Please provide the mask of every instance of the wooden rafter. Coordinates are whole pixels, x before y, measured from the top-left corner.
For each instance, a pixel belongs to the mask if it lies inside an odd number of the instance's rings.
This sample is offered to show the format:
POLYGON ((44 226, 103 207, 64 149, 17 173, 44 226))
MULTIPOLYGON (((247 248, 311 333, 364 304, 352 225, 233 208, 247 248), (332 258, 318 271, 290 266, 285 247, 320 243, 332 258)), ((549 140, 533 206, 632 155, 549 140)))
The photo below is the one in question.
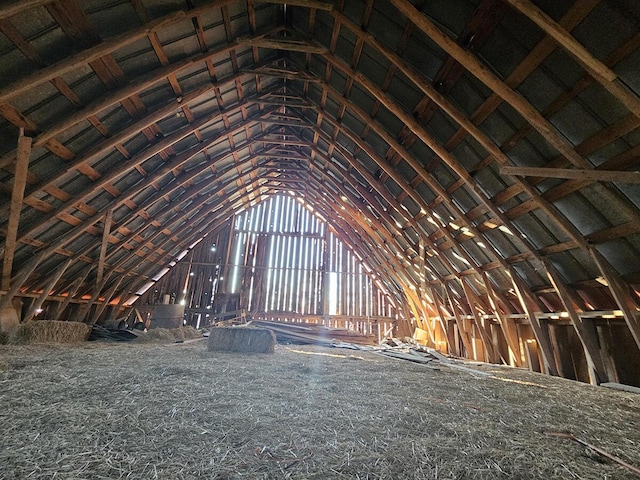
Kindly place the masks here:
POLYGON ((604 64, 592 55, 571 35, 549 16, 528 0, 507 0, 509 4, 515 8, 539 26, 544 32, 550 36, 581 64, 590 75, 637 117, 640 118, 640 98, 619 80, 617 75, 604 64))
POLYGON ((528 167, 500 166, 500 174, 516 175, 526 177, 532 177, 555 178, 572 179, 590 182, 596 181, 603 182, 613 182, 627 184, 640 184, 640 172, 636 171, 610 171, 595 169, 570 169, 539 167, 528 167))

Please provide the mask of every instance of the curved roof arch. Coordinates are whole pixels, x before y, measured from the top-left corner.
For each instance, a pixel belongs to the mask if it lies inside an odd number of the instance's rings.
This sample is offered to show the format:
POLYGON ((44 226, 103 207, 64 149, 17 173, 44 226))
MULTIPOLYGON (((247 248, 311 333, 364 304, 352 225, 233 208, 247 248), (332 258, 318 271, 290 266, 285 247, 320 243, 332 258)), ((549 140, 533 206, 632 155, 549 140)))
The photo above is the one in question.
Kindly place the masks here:
POLYGON ((278 192, 294 192, 322 215, 346 244, 380 269, 388 288, 431 316, 438 308, 431 289, 450 282, 455 295, 498 293, 502 304, 517 312, 525 309, 514 285, 541 311, 558 311, 570 305, 579 310, 621 310, 638 344, 640 337, 637 315, 640 285, 640 193, 637 172, 640 145, 639 52, 636 5, 623 8, 607 2, 467 0, 453 8, 445 3, 389 0, 279 2, 226 0, 161 3, 150 1, 92 2, 89 7, 75 0, 12 2, 0 7, 0 77, 6 85, 0 90, 0 185, 4 267, 2 289, 13 295, 63 294, 79 283, 87 296, 134 290, 238 211, 278 192))

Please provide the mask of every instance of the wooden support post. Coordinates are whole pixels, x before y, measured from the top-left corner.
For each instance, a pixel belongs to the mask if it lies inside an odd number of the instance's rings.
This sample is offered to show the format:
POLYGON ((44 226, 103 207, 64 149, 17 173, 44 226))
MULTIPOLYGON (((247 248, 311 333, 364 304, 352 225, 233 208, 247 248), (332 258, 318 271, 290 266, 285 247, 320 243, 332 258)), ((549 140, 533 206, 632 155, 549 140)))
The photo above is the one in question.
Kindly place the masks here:
POLYGON ((124 304, 132 293, 133 292, 127 289, 122 291, 117 305, 112 313, 113 313, 114 318, 117 318, 118 313, 123 306, 124 304))
POLYGON ((108 273, 103 279, 101 284, 98 286, 96 286, 92 295, 88 301, 81 309, 78 315, 77 322, 83 322, 88 315, 90 311, 92 306, 99 296, 102 289, 103 289, 110 277, 108 273))
POLYGON ((640 322, 637 302, 632 297, 628 285, 620 275, 614 270, 606 259, 592 246, 589 250, 591 255, 608 284, 610 290, 616 302, 623 314, 627 325, 638 347, 640 348, 640 322))
POLYGON ((444 311, 441 304, 434 286, 430 286, 430 289, 439 319, 442 328, 447 338, 448 346, 448 351, 454 355, 460 357, 461 355, 460 349, 454 333, 449 327, 449 322, 445 316, 444 311))
POLYGON ((91 324, 95 324, 111 300, 117 289, 121 283, 124 278, 123 276, 119 276, 118 280, 112 286, 105 295, 105 299, 103 303, 99 305, 93 317, 89 323, 91 324))
POLYGON ((513 286, 519 301, 524 311, 528 317, 539 347, 544 365, 544 371, 550 375, 554 376, 558 376, 558 370, 555 361, 548 332, 540 322, 536 315, 531 305, 532 299, 526 298, 527 290, 526 286, 512 267, 508 271, 511 278, 513 286))
POLYGON ((75 259, 70 258, 59 267, 53 275, 49 282, 45 286, 41 294, 30 307, 22 321, 27 322, 31 321, 41 307, 42 305, 64 273, 75 259))
MULTIPOLYGON (((453 329, 453 325, 450 325, 449 321, 445 315, 437 292, 434 286, 430 286, 431 294, 433 298, 433 302, 436 308, 442 329, 447 337, 447 342, 449 345, 449 353, 451 353, 457 357, 461 357, 460 346, 456 337, 455 332, 453 329)), ((443 302, 444 300, 444 294, 443 296, 443 302)))
POLYGON ((13 282, 9 290, 0 299, 0 309, 8 307, 11 303, 11 301, 21 287, 36 268, 48 252, 45 250, 41 250, 33 259, 21 268, 18 274, 13 280, 13 282))
POLYGON ((322 297, 322 302, 323 326, 329 326, 330 292, 329 290, 330 286, 330 269, 329 262, 330 240, 331 238, 329 228, 325 228, 324 233, 324 238, 322 254, 322 287, 320 290, 322 297))
POLYGON ((69 290, 68 294, 64 301, 59 304, 56 308, 52 316, 54 320, 57 320, 64 312, 77 292, 80 288, 87 277, 90 271, 92 266, 90 265, 85 268, 83 275, 75 280, 72 286, 69 290))
MULTIPOLYGON (((417 327, 427 332, 429 336, 430 346, 435 346, 435 335, 429 323, 428 315, 425 309, 421 303, 421 298, 417 295, 415 290, 408 286, 403 287, 403 288, 409 307, 409 308, 415 319, 417 327), (423 320, 423 315, 426 320, 423 320)), ((408 315, 407 318, 407 322, 404 322, 408 324, 408 315)))
POLYGON ((561 279, 559 275, 548 261, 544 261, 547 271, 548 277, 568 314, 570 319, 583 347, 589 370, 590 379, 592 384, 597 385, 607 381, 607 377, 598 343, 595 327, 591 324, 586 324, 582 318, 577 314, 578 306, 573 299, 568 287, 561 279))
POLYGON ((459 313, 454 303, 453 296, 450 290, 450 287, 445 283, 443 283, 443 288, 446 295, 448 299, 452 314, 453 314, 458 328, 459 335, 463 343, 463 345, 466 351, 466 355, 468 358, 472 358, 474 350, 471 338, 464 323, 462 318, 459 313))
POLYGON ((518 339, 517 333, 513 325, 510 324, 510 319, 503 315, 499 308, 497 296, 489 278, 487 274, 483 271, 482 276, 487 292, 488 298, 491 308, 496 316, 509 348, 509 363, 513 366, 522 367, 522 362, 518 339))
MULTIPOLYGON (((470 287, 464 280, 465 279, 458 279, 462 286, 477 328, 484 346, 490 363, 498 363, 500 355, 497 351, 497 345, 493 344, 491 337, 485 328, 476 306, 481 303, 480 302, 476 294, 472 291, 470 287)), ((505 364, 508 364, 508 360, 503 359, 505 364)))
POLYGON ((16 250, 18 229, 24 194, 28 172, 28 167, 31 150, 32 138, 25 136, 22 127, 19 134, 17 153, 13 185, 12 189, 10 209, 5 240, 3 259, 2 276, 0 289, 7 291, 10 289, 14 255, 16 250))
POLYGON ((99 254, 99 260, 97 270, 96 282, 96 286, 100 285, 103 277, 104 271, 106 254, 108 245, 108 241, 110 234, 111 227, 113 215, 113 209, 109 209, 106 213, 105 216, 103 228, 103 233, 101 246, 99 254))

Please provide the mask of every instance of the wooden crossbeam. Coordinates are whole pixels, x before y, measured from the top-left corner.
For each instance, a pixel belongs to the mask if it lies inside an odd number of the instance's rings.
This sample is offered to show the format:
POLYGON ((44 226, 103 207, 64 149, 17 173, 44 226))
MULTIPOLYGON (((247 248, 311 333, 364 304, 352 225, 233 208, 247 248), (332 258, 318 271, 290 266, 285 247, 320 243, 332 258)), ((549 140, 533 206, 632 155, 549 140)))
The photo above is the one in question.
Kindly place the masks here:
POLYGON ((311 45, 306 43, 282 40, 276 40, 265 38, 242 38, 237 40, 240 45, 249 45, 249 46, 297 52, 322 54, 328 51, 326 47, 311 45))
POLYGON ((305 7, 309 8, 322 10, 329 11, 333 10, 333 4, 326 2, 315 0, 254 0, 255 3, 285 4, 288 5, 305 7))
POLYGON ((629 184, 640 184, 640 171, 609 171, 593 169, 574 169, 534 167, 500 166, 499 170, 501 174, 522 176, 525 177, 541 177, 550 178, 573 179, 587 181, 615 182, 629 184))

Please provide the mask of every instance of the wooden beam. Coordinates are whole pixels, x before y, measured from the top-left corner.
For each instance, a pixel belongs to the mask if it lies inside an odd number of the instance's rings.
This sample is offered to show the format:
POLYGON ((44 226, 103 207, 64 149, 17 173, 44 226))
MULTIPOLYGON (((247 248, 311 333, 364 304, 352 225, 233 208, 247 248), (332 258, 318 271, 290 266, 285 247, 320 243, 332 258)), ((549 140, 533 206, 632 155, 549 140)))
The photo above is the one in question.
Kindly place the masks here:
POLYGON ((14 178, 11 197, 10 209, 5 240, 1 283, 0 288, 3 290, 9 290, 10 286, 14 255, 16 250, 18 229, 24 194, 28 172, 29 159, 31 152, 32 138, 24 135, 24 130, 20 129, 18 140, 18 144, 14 178))
POLYGON ((0 299, 0 309, 7 307, 11 304, 11 301, 21 287, 31 274, 45 257, 48 252, 45 250, 40 250, 26 265, 22 266, 11 284, 10 288, 8 290, 0 299))
MULTIPOLYGON (((481 144, 489 154, 489 158, 493 159, 500 164, 506 164, 511 162, 504 152, 463 113, 447 100, 445 96, 433 88, 428 78, 419 72, 398 55, 384 46, 371 35, 364 32, 359 27, 342 15, 335 11, 331 14, 342 24, 347 26, 357 37, 366 40, 370 45, 384 56, 396 67, 406 75, 428 97, 450 116, 469 134, 481 144)), ((578 230, 560 214, 556 208, 542 197, 539 192, 525 181, 516 179, 519 184, 533 200, 535 204, 557 222, 560 227, 580 246, 586 246, 582 236, 578 230)), ((478 189, 466 169, 453 167, 456 166, 448 162, 468 187, 473 189, 479 198, 483 199, 484 193, 478 189)), ((510 223, 507 217, 496 208, 491 209, 501 221, 506 224, 510 223)), ((344 65, 333 63, 349 76, 356 73, 352 70, 346 70, 344 65)), ((526 239, 522 239, 524 244, 535 253, 535 249, 526 239)))
POLYGON ((276 40, 264 38, 248 38, 244 39, 242 38, 238 39, 239 45, 249 45, 255 47, 259 47, 279 50, 321 54, 327 53, 328 51, 326 47, 311 45, 302 42, 286 41, 283 36, 283 40, 276 40))
POLYGON ((624 106, 640 119, 640 99, 618 79, 617 75, 604 64, 593 56, 560 25, 531 2, 527 0, 507 0, 509 4, 526 16, 550 36, 583 66, 586 71, 624 106))
POLYGON ((597 334, 592 323, 588 324, 577 314, 578 306, 573 299, 568 287, 563 281, 555 269, 546 259, 544 263, 546 268, 548 277, 568 314, 572 324, 579 338, 582 345, 589 369, 590 379, 591 383, 598 386, 601 382, 608 381, 597 338, 597 334))
POLYGON ((11 17, 23 11, 45 5, 55 0, 21 0, 19 1, 2 2, 4 3, 0 7, 0 19, 3 19, 11 17))
POLYGON ((90 271, 92 266, 88 265, 85 269, 83 275, 75 279, 69 290, 68 294, 65 299, 57 306, 52 315, 52 320, 58 320, 70 303, 79 290, 86 279, 90 271))
POLYGON ((523 309, 529 319, 531 326, 537 341, 544 365, 543 366, 545 372, 553 376, 558 376, 558 369, 556 365, 548 332, 540 322, 535 313, 531 305, 532 300, 526 297, 528 289, 513 267, 509 267, 508 273, 511 279, 514 290, 523 309))
POLYGON ((102 280, 104 271, 105 261, 108 243, 113 215, 113 208, 106 211, 103 227, 103 233, 102 240, 99 253, 99 258, 97 270, 96 281, 96 286, 100 284, 102 280))
POLYGON ((504 166, 499 167, 500 174, 515 175, 526 177, 545 177, 552 178, 573 179, 587 181, 613 182, 629 184, 640 184, 640 171, 609 171, 593 169, 570 169, 558 168, 536 167, 528 167, 504 166))
POLYGON ((457 309, 454 302, 452 293, 448 284, 445 281, 442 286, 448 300, 451 311, 454 316, 460 338, 466 351, 466 357, 472 359, 474 350, 470 335, 465 326, 464 321, 457 309))
MULTIPOLYGON (((100 285, 97 285, 94 289, 92 294, 90 298, 80 311, 76 320, 76 321, 80 322, 84 322, 85 318, 89 315, 91 308, 98 298, 102 290, 106 285, 111 275, 107 274, 103 279, 100 285)), ((88 323, 92 324, 95 322, 90 320, 88 323)))
POLYGON ((255 3, 285 4, 288 5, 305 7, 309 8, 322 10, 329 11, 333 10, 333 4, 326 2, 315 0, 254 0, 255 3))
MULTIPOLYGON (((479 334, 483 343, 489 359, 490 363, 498 363, 500 355, 497 351, 497 346, 493 344, 491 336, 488 332, 476 307, 481 303, 480 300, 467 283, 464 278, 458 278, 461 284, 472 314, 479 334)), ((508 365, 508 359, 504 362, 508 365)))
POLYGON ((591 255, 607 282, 610 290, 616 302, 623 314, 627 325, 638 347, 640 348, 640 324, 638 304, 632 297, 629 288, 629 286, 602 255, 598 250, 593 247, 590 250, 591 255))
POLYGON ((120 275, 117 280, 109 289, 105 295, 104 303, 103 301, 97 308, 92 319, 90 320, 89 324, 95 324, 102 314, 106 307, 109 303, 115 294, 115 293, 125 277, 120 275))
MULTIPOLYGON (((68 211, 80 202, 93 194, 96 188, 104 185, 108 182, 120 178, 130 171, 135 165, 139 165, 156 153, 187 136, 186 129, 182 129, 128 160, 128 161, 117 166, 90 185, 52 212, 45 218, 32 226, 22 233, 22 238, 46 227, 55 220, 55 216, 68 211)), ((144 181, 137 184, 120 196, 116 198, 110 206, 115 208, 134 196, 145 188, 153 181, 161 178, 165 175, 172 175, 173 170, 181 166, 194 156, 199 154, 219 141, 221 137, 216 136, 199 143, 177 155, 148 176, 144 181)), ((66 233, 59 241, 51 243, 61 246, 70 242, 102 217, 102 213, 97 213, 70 232, 66 233)), ((234 127, 230 133, 243 130, 245 125, 254 119, 248 119, 234 127)), ((202 124, 207 123, 207 119, 203 119, 202 124)), ((167 192, 161 192, 164 196, 167 192)))
POLYGON ((137 29, 112 38, 93 47, 66 58, 52 65, 39 70, 26 77, 19 79, 0 90, 0 104, 8 102, 13 98, 24 93, 28 90, 77 69, 79 65, 91 62, 112 53, 116 50, 146 37, 149 33, 185 18, 185 13, 180 11, 153 21, 137 29))
POLYGON ((391 0, 392 4, 442 49, 457 60, 474 76, 504 100, 538 131, 544 139, 574 165, 580 168, 588 168, 592 165, 574 150, 572 145, 561 135, 554 125, 544 118, 536 108, 532 105, 519 93, 507 85, 488 68, 474 55, 463 48, 453 39, 439 28, 407 0, 391 0))
POLYGON ((64 273, 73 262, 74 258, 70 258, 60 266, 58 268, 53 275, 50 280, 45 286, 42 293, 40 295, 33 303, 22 320, 24 322, 30 322, 36 314, 37 310, 40 308, 64 273))
POLYGON ((491 308, 496 316, 505 338, 509 349, 509 363, 513 366, 520 367, 522 363, 517 333, 514 328, 515 326, 510 324, 510 319, 506 318, 501 312, 499 307, 495 290, 488 275, 484 272, 483 272, 482 276, 491 308))
POLYGON ((460 357, 461 355, 460 349, 458 343, 455 338, 452 328, 449 328, 447 317, 444 315, 444 311, 438 296, 435 286, 429 285, 435 307, 437 312, 441 327, 443 330, 446 336, 448 344, 448 352, 456 356, 460 357))

